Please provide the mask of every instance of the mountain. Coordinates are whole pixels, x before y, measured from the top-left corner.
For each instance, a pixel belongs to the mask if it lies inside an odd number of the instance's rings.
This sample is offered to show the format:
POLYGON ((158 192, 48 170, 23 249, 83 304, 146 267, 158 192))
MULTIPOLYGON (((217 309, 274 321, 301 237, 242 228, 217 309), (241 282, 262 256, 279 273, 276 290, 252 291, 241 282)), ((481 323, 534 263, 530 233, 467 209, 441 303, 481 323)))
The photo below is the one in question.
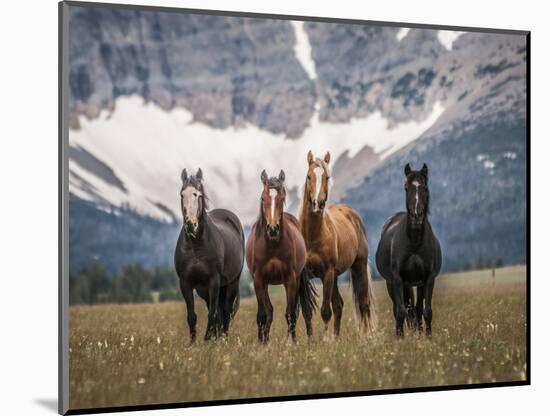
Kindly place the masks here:
POLYGON ((526 123, 524 119, 518 121, 480 124, 471 130, 449 134, 440 140, 422 140, 389 160, 344 197, 343 201, 358 209, 366 223, 372 265, 384 221, 395 212, 405 210, 404 179, 403 167, 409 162, 413 168, 419 169, 425 161, 429 167, 430 206, 431 210, 430 221, 442 245, 444 270, 460 270, 467 265, 496 263, 513 264, 526 263, 526 255, 526 123))
POLYGON ((79 127, 78 115, 96 118, 102 109, 115 110, 117 97, 137 94, 164 109, 185 108, 191 111, 194 120, 220 129, 250 123, 273 133, 285 133, 294 138, 302 133, 313 113, 315 101, 314 86, 294 53, 295 36, 291 24, 286 21, 115 9, 96 7, 71 7, 69 24, 70 88, 71 127, 79 127))
POLYGON ((182 168, 203 169, 212 206, 223 206, 236 212, 247 227, 256 219, 260 189, 259 172, 265 168, 272 176, 285 169, 288 193, 287 209, 296 213, 306 172, 305 154, 311 148, 318 157, 331 150, 332 183, 331 202, 345 201, 360 211, 366 222, 373 254, 383 220, 397 210, 403 209, 402 174, 404 163, 429 163, 432 198, 432 221, 444 248, 446 269, 457 269, 480 258, 511 263, 525 261, 526 101, 526 40, 524 36, 354 25, 136 11, 98 7, 70 7, 70 152, 71 265, 82 265, 97 255, 115 268, 130 260, 156 265, 170 261, 172 238, 179 226, 179 177, 182 168), (111 254, 119 249, 126 253, 118 259, 111 254))

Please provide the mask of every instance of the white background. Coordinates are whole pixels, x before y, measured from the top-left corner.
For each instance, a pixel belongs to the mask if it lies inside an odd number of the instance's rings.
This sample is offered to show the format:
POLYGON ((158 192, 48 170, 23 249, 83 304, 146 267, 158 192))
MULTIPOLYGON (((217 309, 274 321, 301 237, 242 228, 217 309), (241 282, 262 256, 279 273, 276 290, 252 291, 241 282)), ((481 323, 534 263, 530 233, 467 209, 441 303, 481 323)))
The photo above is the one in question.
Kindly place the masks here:
MULTIPOLYGON (((57 5, 55 0, 13 0, 2 4, 0 46, 0 238, 1 244, 0 291, 0 354, 1 414, 54 414, 57 394, 57 214, 57 143, 58 139, 57 122, 57 5)), ((213 415, 222 412, 227 416, 288 413, 385 415, 398 413, 432 415, 495 414, 499 415, 540 414, 548 411, 550 345, 548 312, 550 288, 546 267, 548 226, 548 161, 550 157, 549 112, 547 102, 550 73, 549 52, 549 15, 544 2, 459 0, 452 1, 390 0, 367 1, 341 0, 331 2, 283 0, 261 2, 250 0, 152 1, 136 0, 143 4, 271 13, 516 29, 532 31, 532 200, 532 387, 523 387, 369 397, 148 412, 152 415, 213 415)))

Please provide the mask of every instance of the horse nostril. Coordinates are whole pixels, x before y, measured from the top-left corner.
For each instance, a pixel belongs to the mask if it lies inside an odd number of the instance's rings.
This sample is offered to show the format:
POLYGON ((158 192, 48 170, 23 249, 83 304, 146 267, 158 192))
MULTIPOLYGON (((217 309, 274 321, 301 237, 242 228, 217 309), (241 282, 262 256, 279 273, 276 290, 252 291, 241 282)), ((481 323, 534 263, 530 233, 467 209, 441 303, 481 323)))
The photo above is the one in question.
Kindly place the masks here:
POLYGON ((319 201, 319 207, 320 209, 324 209, 325 205, 325 201, 321 201, 320 203, 319 201))

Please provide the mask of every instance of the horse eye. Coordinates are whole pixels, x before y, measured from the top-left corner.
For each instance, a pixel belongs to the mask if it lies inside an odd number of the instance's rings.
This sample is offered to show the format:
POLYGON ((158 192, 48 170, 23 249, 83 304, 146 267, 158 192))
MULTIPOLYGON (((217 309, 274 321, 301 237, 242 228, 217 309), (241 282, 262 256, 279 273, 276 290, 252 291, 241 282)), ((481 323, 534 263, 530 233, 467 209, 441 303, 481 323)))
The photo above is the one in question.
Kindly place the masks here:
POLYGON ((310 180, 310 175, 308 175, 307 178, 307 180, 310 180))
POLYGON ((197 197, 199 195, 197 193, 193 193, 193 196, 197 197))

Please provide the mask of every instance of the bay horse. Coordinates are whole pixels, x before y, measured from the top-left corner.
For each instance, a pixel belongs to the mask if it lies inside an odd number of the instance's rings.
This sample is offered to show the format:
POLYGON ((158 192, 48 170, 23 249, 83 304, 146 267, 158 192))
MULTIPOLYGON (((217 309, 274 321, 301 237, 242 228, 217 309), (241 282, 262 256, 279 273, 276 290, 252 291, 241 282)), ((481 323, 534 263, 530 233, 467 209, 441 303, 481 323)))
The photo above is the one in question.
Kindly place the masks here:
POLYGON ((244 235, 242 226, 236 214, 224 209, 216 209, 208 211, 208 199, 204 188, 202 171, 200 167, 195 175, 189 176, 184 168, 181 175, 182 185, 180 193, 183 226, 178 239, 175 251, 175 266, 179 279, 181 291, 187 306, 187 319, 192 343, 196 337, 196 324, 197 318, 194 308, 194 290, 206 302, 208 309, 208 322, 204 339, 207 340, 228 334, 229 325, 239 307, 239 281, 244 262, 244 235))
POLYGON ((307 267, 313 275, 321 278, 323 286, 323 297, 321 315, 325 325, 325 333, 327 333, 330 319, 334 311, 334 335, 339 336, 344 302, 338 290, 337 277, 351 268, 352 291, 356 310, 362 329, 369 331, 374 329, 376 322, 371 278, 368 265, 368 244, 365 226, 357 211, 347 205, 339 204, 326 207, 329 191, 329 183, 330 173, 328 165, 330 161, 330 152, 326 153, 324 159, 317 158, 309 151, 307 157, 308 169, 306 177, 300 216, 300 225, 307 249, 307 267))
POLYGON ((306 262, 306 248, 304 240, 300 232, 298 221, 293 215, 284 211, 286 192, 284 184, 285 175, 282 169, 278 177, 269 178, 265 170, 261 174, 263 189, 261 196, 259 218, 253 226, 246 247, 246 260, 253 277, 254 287, 258 304, 257 321, 259 342, 266 343, 269 339, 269 333, 273 318, 273 310, 268 291, 268 285, 276 285, 283 284, 285 289, 287 304, 285 316, 287 321, 289 335, 296 342, 296 322, 300 305, 304 317, 308 337, 312 337, 312 327, 311 323, 312 315, 316 307, 315 290, 310 280, 311 276, 304 267, 306 262))
POLYGON ((435 280, 441 269, 441 251, 440 244, 433 231, 428 218, 430 195, 428 185, 428 168, 425 163, 420 171, 413 171, 408 163, 404 168, 405 178, 406 212, 398 212, 388 219, 384 224, 376 255, 376 264, 379 272, 386 281, 387 289, 393 303, 393 309, 396 322, 396 335, 402 337, 405 318, 410 327, 422 331, 422 316, 426 325, 426 334, 431 336, 432 328, 432 298, 435 280), (413 286, 417 286, 417 301, 414 307, 413 286))

